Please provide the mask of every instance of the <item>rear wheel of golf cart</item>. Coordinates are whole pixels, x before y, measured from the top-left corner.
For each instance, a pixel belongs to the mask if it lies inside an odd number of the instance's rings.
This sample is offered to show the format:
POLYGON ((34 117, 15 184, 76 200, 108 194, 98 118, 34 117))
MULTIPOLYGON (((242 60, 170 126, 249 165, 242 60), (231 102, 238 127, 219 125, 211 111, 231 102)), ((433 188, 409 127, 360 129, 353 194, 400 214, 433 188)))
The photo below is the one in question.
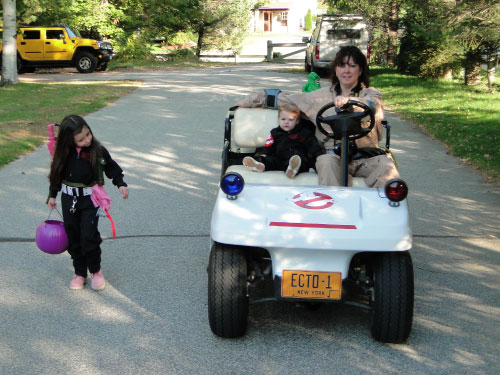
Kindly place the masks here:
POLYGON ((414 287, 413 269, 411 257, 408 252, 396 252, 392 253, 385 253, 378 255, 374 261, 372 270, 373 274, 374 289, 371 303, 373 308, 372 313, 371 331, 373 338, 381 342, 394 343, 404 342, 408 337, 411 330, 413 317, 414 287))
POLYGON ((235 246, 214 243, 211 251, 208 270, 208 311, 210 327, 217 336, 230 338, 244 335, 247 327, 248 313, 247 276, 247 261, 245 253, 243 250, 235 246))

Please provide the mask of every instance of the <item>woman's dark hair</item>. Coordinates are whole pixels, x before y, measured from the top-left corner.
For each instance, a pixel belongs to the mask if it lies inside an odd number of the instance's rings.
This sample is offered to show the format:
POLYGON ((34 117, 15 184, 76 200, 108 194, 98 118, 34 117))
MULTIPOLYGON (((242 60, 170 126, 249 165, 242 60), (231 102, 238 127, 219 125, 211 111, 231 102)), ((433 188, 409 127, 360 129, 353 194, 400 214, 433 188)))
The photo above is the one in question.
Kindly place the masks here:
POLYGON ((90 156, 90 162, 93 170, 96 170, 97 158, 102 157, 102 150, 100 142, 95 138, 89 126, 81 116, 75 115, 69 115, 64 118, 59 126, 59 130, 53 159, 49 176, 50 185, 59 186, 62 182, 63 176, 62 176, 65 165, 71 150, 76 147, 74 136, 83 131, 84 127, 87 127, 92 135, 92 141, 88 149, 90 156))
POLYGON ((335 68, 344 64, 344 61, 349 60, 349 58, 352 58, 353 62, 360 66, 361 74, 358 80, 358 84, 353 90, 354 93, 358 93, 362 88, 361 84, 364 84, 365 87, 369 87, 370 83, 369 74, 369 70, 367 60, 365 56, 358 47, 354 46, 345 46, 340 48, 336 55, 336 56, 331 65, 331 77, 332 87, 335 91, 337 95, 340 95, 341 91, 340 83, 336 74, 335 68))

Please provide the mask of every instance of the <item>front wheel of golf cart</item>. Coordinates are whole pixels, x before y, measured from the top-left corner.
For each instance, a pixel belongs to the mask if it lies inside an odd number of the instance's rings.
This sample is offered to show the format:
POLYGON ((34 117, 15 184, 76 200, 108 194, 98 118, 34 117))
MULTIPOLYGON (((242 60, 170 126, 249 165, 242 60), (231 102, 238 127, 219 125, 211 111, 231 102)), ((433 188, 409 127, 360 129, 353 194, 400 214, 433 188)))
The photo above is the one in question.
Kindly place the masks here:
POLYGON ((247 326, 248 314, 247 275, 247 259, 244 251, 236 246, 214 243, 211 251, 208 270, 208 311, 210 327, 214 334, 221 337, 230 338, 239 337, 245 334, 247 326))
POLYGON ((374 287, 371 304, 373 308, 372 312, 371 331, 373 338, 379 341, 389 343, 400 343, 405 341, 408 337, 411 330, 413 317, 414 287, 413 269, 411 257, 408 252, 393 252, 380 254, 374 260, 373 269, 373 277, 374 287))

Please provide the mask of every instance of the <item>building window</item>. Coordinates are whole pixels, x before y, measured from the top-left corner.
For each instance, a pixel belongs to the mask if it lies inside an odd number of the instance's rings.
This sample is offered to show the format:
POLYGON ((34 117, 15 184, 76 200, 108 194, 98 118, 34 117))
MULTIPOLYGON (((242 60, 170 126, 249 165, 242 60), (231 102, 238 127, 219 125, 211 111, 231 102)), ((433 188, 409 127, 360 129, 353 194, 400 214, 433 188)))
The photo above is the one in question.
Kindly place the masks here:
POLYGON ((281 12, 280 12, 279 16, 278 16, 281 22, 282 27, 283 26, 287 26, 288 11, 283 11, 281 12))

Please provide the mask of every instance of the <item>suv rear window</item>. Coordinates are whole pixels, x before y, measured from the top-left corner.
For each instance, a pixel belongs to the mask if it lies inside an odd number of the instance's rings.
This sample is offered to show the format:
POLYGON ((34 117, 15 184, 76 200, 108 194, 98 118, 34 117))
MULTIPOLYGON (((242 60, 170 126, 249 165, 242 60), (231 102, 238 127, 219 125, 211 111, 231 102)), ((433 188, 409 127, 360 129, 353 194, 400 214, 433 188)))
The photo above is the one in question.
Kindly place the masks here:
POLYGON ((40 39, 40 30, 25 30, 23 33, 23 39, 40 39))
POLYGON ((333 39, 337 40, 352 39, 360 39, 361 37, 361 30, 359 29, 330 29, 328 30, 327 31, 327 40, 331 40, 333 39))

